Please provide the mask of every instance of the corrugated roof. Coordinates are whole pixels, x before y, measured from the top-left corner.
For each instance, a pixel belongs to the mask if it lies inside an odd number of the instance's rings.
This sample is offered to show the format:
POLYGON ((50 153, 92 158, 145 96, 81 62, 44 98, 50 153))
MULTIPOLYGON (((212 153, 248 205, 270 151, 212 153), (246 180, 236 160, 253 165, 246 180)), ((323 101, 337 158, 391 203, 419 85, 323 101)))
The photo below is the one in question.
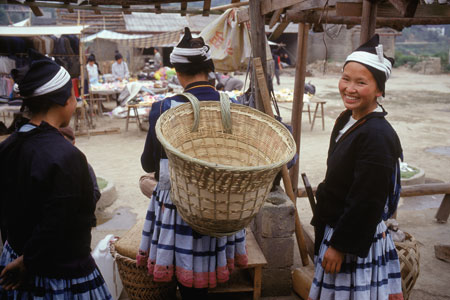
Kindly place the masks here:
POLYGON ((182 16, 175 14, 165 14, 143 13, 134 13, 123 16, 125 21, 126 30, 133 32, 146 32, 153 33, 166 32, 180 30, 184 29, 184 27, 188 27, 189 25, 186 18, 182 16))

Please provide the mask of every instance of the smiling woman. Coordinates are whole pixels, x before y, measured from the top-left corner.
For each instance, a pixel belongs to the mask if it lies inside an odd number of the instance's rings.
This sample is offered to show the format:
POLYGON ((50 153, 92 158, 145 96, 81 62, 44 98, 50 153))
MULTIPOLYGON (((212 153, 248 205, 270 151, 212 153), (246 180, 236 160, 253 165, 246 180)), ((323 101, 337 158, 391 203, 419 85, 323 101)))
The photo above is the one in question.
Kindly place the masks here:
POLYGON ((403 154, 398 136, 385 118, 386 113, 376 100, 384 94, 385 81, 389 78, 392 67, 393 60, 384 56, 377 34, 368 42, 360 47, 347 57, 342 76, 339 82, 339 91, 346 109, 338 118, 332 132, 328 154, 326 178, 318 187, 316 194, 317 203, 312 222, 315 228, 315 251, 316 257, 315 276, 309 295, 309 300, 346 299, 368 300, 375 298, 379 299, 402 300, 400 265, 394 243, 383 221, 390 217, 396 209, 399 193, 400 176, 399 159, 403 154))

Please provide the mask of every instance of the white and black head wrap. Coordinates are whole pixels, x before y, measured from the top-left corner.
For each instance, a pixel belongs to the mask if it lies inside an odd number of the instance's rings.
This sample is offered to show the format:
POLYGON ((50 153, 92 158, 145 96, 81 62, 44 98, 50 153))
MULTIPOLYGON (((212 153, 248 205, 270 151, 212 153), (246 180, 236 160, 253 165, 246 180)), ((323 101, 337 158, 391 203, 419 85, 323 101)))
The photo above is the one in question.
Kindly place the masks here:
POLYGON ((391 74, 392 68, 394 63, 394 59, 385 56, 383 52, 383 45, 379 43, 379 35, 375 34, 370 40, 362 45, 349 55, 346 59, 344 66, 349 62, 357 62, 365 66, 372 74, 376 82, 379 89, 382 93, 384 98, 385 92, 385 83, 389 78, 391 74))
POLYGON ((170 56, 170 62, 178 72, 193 75, 200 73, 208 73, 214 71, 214 65, 211 56, 211 51, 210 46, 206 45, 202 37, 193 38, 189 28, 185 27, 185 33, 178 45, 173 50, 170 56))
POLYGON ((41 99, 46 99, 63 106, 70 97, 72 86, 71 78, 68 72, 62 67, 57 64, 51 59, 31 49, 29 53, 30 64, 20 68, 11 70, 11 74, 15 82, 14 89, 17 92, 23 97, 25 101, 38 101, 41 99))

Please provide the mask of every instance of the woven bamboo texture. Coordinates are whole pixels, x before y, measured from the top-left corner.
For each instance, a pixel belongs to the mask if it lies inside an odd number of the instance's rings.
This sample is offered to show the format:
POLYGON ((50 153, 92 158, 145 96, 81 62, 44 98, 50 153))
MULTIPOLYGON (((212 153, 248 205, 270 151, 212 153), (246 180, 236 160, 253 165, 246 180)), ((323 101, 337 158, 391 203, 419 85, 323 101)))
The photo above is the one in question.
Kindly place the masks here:
POLYGON ((153 282, 153 276, 149 275, 148 272, 147 267, 143 266, 137 267, 136 260, 129 258, 118 253, 115 248, 115 244, 111 242, 110 251, 117 264, 120 277, 124 287, 130 299, 135 300, 167 300, 176 299, 176 285, 175 281, 168 283, 153 282))
MULTIPOLYGON (((221 114, 227 100, 221 95, 221 103, 214 101, 203 101, 193 104, 187 103, 166 111, 159 119, 156 125, 156 133, 168 156, 171 182, 171 199, 176 206, 183 219, 195 230, 203 234, 214 236, 221 236, 233 234, 247 226, 264 202, 276 175, 280 170, 295 154, 296 147, 292 135, 281 123, 261 112, 243 105, 231 104, 227 120, 227 113, 221 114), (199 107, 198 125, 194 120, 195 106, 199 107)), ((189 95, 190 102, 193 96, 189 95)))
POLYGON ((401 273, 402 281, 402 289, 403 295, 405 300, 409 299, 410 294, 415 284, 420 272, 420 266, 419 261, 420 259, 420 255, 417 242, 414 237, 404 231, 406 237, 404 242, 395 242, 396 247, 399 258, 400 264, 401 273))

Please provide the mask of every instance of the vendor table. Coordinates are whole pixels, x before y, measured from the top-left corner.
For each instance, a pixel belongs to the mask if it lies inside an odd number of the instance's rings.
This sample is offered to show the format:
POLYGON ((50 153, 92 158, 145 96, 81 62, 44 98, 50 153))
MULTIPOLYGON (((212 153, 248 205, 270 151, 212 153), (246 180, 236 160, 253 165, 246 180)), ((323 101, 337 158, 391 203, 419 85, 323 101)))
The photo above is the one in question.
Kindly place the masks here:
POLYGON ((324 104, 327 102, 314 97, 312 101, 311 99, 310 105, 316 104, 315 109, 313 115, 313 119, 311 125, 311 131, 313 130, 315 121, 317 116, 317 113, 319 107, 320 105, 321 111, 321 115, 318 116, 318 117, 322 119, 322 130, 324 130, 324 104))
POLYGON ((127 109, 126 126, 125 131, 128 131, 128 125, 130 122, 137 123, 139 130, 141 127, 141 123, 138 112, 138 108, 149 107, 153 106, 151 105, 153 104, 127 104, 127 109), (133 111, 134 115, 134 116, 130 114, 130 111, 133 111), (130 119, 135 119, 134 121, 130 121, 130 119))

